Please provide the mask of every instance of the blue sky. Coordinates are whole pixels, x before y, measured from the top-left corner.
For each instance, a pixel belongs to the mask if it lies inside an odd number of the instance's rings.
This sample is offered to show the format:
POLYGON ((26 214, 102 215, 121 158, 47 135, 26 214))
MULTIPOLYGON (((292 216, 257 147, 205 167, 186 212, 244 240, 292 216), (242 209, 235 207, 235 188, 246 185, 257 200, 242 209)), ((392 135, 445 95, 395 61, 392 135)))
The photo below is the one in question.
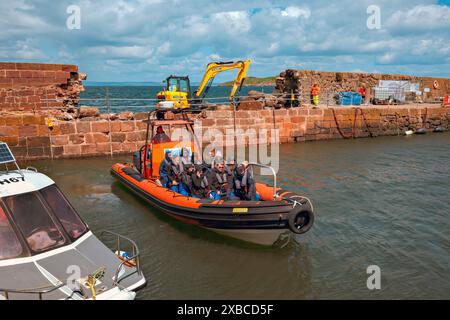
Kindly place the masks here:
MULTIPOLYGON (((132 0, 128 1, 86 0, 77 1, 23 0, 4 1, 0 1, 0 61, 24 61, 77 64, 91 81, 160 81, 170 74, 190 75, 194 81, 199 81, 207 62, 218 60, 252 59, 249 76, 272 76, 287 68, 293 68, 329 71, 356 71, 411 74, 450 77, 450 0, 407 0, 389 1, 385 0, 295 1, 249 0, 245 1, 181 0, 132 0), (73 30, 66 28, 67 11, 69 5, 78 5, 81 11, 81 28, 73 30), (381 28, 370 30, 367 26, 367 9, 371 4, 380 7, 381 28)), ((232 79, 233 73, 219 77, 219 81, 232 79)))

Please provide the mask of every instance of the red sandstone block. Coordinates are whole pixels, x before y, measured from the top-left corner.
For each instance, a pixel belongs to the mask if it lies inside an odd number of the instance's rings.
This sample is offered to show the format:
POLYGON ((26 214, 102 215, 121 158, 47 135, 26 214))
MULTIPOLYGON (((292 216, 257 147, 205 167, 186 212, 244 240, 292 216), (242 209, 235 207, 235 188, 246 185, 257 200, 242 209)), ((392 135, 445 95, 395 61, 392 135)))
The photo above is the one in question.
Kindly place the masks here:
POLYGON ((18 132, 18 128, 15 126, 7 126, 9 125, 0 127, 0 139, 4 136, 17 136, 19 131, 18 132))
POLYGON ((145 131, 134 131, 136 132, 132 132, 126 133, 126 140, 129 142, 135 142, 145 140, 145 131))
MULTIPOLYGON (((233 118, 233 113, 232 111, 220 110, 216 110, 218 111, 214 111, 213 115, 207 117, 210 118, 233 118)), ((247 112, 246 110, 245 112, 247 112)))
POLYGON ((233 125, 233 118, 229 119, 216 119, 216 126, 222 126, 233 125))
POLYGON ((112 141, 115 142, 119 142, 121 143, 125 141, 126 139, 127 134, 125 133, 117 132, 113 132, 112 135, 112 141))
POLYGON ((295 117, 291 117, 291 122, 294 123, 304 123, 306 119, 306 117, 302 116, 293 116, 295 117))
POLYGON ((97 153, 97 148, 95 144, 84 144, 86 145, 82 145, 81 148, 82 154, 93 154, 97 153))
POLYGON ((110 153, 111 151, 111 146, 109 142, 107 143, 97 143, 96 146, 97 152, 104 153, 110 153))
POLYGON ((30 147, 40 147, 49 146, 50 144, 50 138, 48 137, 28 137, 27 140, 27 146, 30 147))
POLYGON ((33 71, 29 70, 24 70, 26 71, 20 71, 20 77, 23 78, 32 78, 33 76, 33 71))
POLYGON ((109 125, 108 121, 95 121, 91 123, 91 126, 92 132, 101 132, 108 133, 109 131, 109 125))
POLYGON ((88 133, 90 134, 86 134, 86 143, 89 144, 102 143, 109 142, 109 134, 103 133, 88 133))
MULTIPOLYGON (((111 121, 111 131, 114 132, 120 132, 121 130, 121 123, 118 121, 111 121)), ((143 129, 146 129, 146 125, 145 128, 143 129)))
POLYGON ((27 158, 43 158, 47 153, 43 147, 30 147, 32 148, 27 148, 27 158))
POLYGON ((81 145, 65 145, 63 146, 64 150, 64 154, 67 155, 81 155, 81 145))
POLYGON ((71 144, 83 144, 85 141, 85 135, 83 134, 73 134, 69 135, 69 140, 71 144))
POLYGON ((320 117, 323 113, 323 110, 321 109, 309 109, 309 115, 312 116, 319 116, 320 114, 320 117))
POLYGON ((202 127, 206 127, 204 128, 210 127, 215 125, 215 120, 213 119, 203 119, 201 120, 202 126, 202 127))
POLYGON ((47 79, 54 80, 56 76, 56 72, 54 71, 45 71, 44 74, 44 78, 47 79))
POLYGON ((4 120, 6 125, 11 126, 19 126, 23 124, 22 117, 23 116, 17 115, 13 116, 10 116, 2 117, 4 120))
POLYGON ((77 73, 78 71, 78 66, 74 65, 61 65, 61 70, 63 71, 77 73))
POLYGON ((19 137, 32 137, 37 136, 37 125, 25 125, 19 127, 19 133, 18 131, 19 137))
POLYGON ((277 117, 284 116, 288 115, 288 111, 285 109, 277 109, 279 110, 275 110, 275 116, 277 117))
POLYGON ((121 122, 121 131, 124 132, 128 132, 133 131, 135 130, 134 121, 125 121, 121 122))
POLYGON ((19 70, 40 70, 42 64, 34 63, 16 63, 16 69, 19 70))
POLYGON ((134 116, 134 119, 139 120, 146 120, 148 117, 148 113, 146 112, 138 112, 140 113, 136 113, 134 116))
MULTIPOLYGON (((136 130, 146 130, 147 127, 146 123, 140 121, 136 121, 136 130)), ((119 131, 120 129, 120 122, 119 124, 119 131)))
POLYGON ((57 158, 61 157, 63 156, 64 148, 62 146, 58 146, 56 147, 52 147, 53 152, 53 156, 57 158))
POLYGON ((58 79, 69 79, 70 77, 70 72, 61 71, 58 71, 54 72, 54 77, 58 79))
POLYGON ((49 134, 49 129, 47 125, 38 125, 37 128, 37 136, 48 136, 49 134))
POLYGON ((66 123, 61 123, 59 127, 60 129, 61 134, 72 134, 76 132, 75 128, 75 124, 73 123, 70 122, 66 123))
POLYGON ((16 70, 16 63, 10 62, 0 62, 0 69, 3 70, 16 70))
POLYGON ((7 143, 10 147, 15 146, 17 146, 19 142, 19 140, 17 136, 9 136, 11 137, 5 136, 0 136, 0 141, 3 142, 7 143))
POLYGON ((86 121, 77 121, 76 126, 78 134, 79 133, 86 133, 91 132, 91 127, 90 122, 86 121))
POLYGON ((44 125, 45 123, 45 116, 35 115, 23 115, 22 117, 22 121, 24 125, 31 124, 44 125))
POLYGON ((32 72, 32 78, 44 78, 45 76, 45 71, 34 71, 36 70, 30 72, 32 72))
POLYGON ((131 152, 136 151, 138 148, 136 143, 130 142, 125 142, 121 144, 121 149, 122 151, 131 152))
POLYGON ((20 72, 16 70, 6 70, 6 77, 9 78, 20 78, 20 72))
POLYGON ((65 135, 60 135, 56 136, 52 136, 51 139, 52 145, 57 146, 61 146, 68 145, 69 141, 69 136, 65 135))
POLYGON ((113 142, 112 144, 111 142, 111 145, 113 152, 118 153, 121 151, 121 143, 117 142, 113 142))
POLYGON ((40 64, 39 66, 39 70, 54 71, 58 71, 62 69, 62 65, 56 64, 40 64))

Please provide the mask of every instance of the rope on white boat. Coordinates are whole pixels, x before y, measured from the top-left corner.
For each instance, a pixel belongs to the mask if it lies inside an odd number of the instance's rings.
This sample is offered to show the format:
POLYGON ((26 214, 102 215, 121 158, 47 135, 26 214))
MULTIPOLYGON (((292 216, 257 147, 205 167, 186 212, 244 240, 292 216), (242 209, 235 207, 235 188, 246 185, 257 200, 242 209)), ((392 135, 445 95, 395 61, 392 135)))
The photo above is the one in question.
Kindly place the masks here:
MULTIPOLYGON (((298 198, 304 199, 308 201, 311 207, 311 209, 314 213, 314 210, 312 202, 308 197, 298 195, 294 195, 287 199, 298 198)), ((298 203, 300 203, 295 200, 293 200, 294 202, 294 208, 298 203)))

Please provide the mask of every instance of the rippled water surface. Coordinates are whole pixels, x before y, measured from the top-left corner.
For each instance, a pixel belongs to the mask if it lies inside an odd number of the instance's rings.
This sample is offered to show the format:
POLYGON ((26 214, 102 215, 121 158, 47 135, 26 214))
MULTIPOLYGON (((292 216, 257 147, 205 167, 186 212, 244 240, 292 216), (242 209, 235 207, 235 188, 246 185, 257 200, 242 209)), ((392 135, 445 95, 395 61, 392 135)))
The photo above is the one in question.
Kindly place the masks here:
POLYGON ((315 225, 309 233, 299 236, 285 248, 269 249, 245 245, 172 220, 147 205, 117 183, 109 174, 109 168, 115 161, 128 161, 130 157, 100 158, 73 160, 42 161, 30 163, 52 177, 64 191, 94 232, 106 228, 126 235, 137 241, 142 253, 142 264, 149 285, 138 294, 139 299, 219 299, 246 298, 250 299, 361 298, 450 298, 450 133, 403 137, 383 137, 372 139, 342 140, 281 145, 279 181, 283 187, 309 196, 314 203, 317 216, 315 225), (382 273, 382 290, 369 291, 366 286, 366 268, 373 264, 379 265, 382 273))

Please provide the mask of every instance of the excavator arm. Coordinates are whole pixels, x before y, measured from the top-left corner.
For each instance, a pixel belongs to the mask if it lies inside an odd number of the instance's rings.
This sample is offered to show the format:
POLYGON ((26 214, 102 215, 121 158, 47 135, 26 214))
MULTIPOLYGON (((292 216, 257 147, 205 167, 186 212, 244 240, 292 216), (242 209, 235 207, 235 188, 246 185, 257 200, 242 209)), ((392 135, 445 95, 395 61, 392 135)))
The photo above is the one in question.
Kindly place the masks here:
POLYGON ((238 69, 238 72, 233 84, 233 86, 229 96, 230 101, 232 101, 237 91, 242 85, 247 73, 249 66, 251 62, 249 59, 244 61, 228 62, 213 62, 208 64, 205 73, 199 86, 197 90, 194 95, 194 98, 198 98, 203 99, 206 95, 216 75, 222 72, 234 69, 238 69))

